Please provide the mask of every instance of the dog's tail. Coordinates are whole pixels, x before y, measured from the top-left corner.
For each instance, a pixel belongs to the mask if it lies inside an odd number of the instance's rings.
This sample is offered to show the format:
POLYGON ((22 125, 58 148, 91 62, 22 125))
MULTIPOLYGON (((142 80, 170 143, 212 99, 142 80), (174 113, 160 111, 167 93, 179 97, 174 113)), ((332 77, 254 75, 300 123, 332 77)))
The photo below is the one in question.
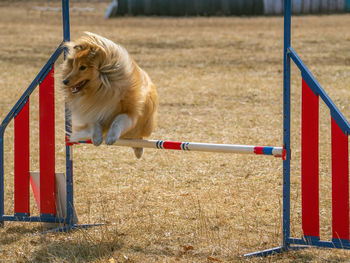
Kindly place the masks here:
POLYGON ((134 149, 133 147, 134 153, 136 157, 136 158, 140 159, 142 157, 143 153, 143 148, 134 147, 134 149))

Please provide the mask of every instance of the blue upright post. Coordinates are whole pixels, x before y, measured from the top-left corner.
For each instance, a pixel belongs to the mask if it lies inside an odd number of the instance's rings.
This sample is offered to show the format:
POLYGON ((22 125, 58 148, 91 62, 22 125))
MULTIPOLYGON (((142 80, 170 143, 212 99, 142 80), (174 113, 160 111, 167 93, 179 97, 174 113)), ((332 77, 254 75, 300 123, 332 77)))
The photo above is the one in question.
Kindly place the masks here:
MULTIPOLYGON (((73 187, 73 163, 72 148, 70 145, 66 145, 66 193, 67 191, 66 207, 67 211, 66 216, 66 220, 67 228, 70 229, 74 224, 74 210, 73 187)), ((63 41, 66 42, 70 41, 70 32, 69 9, 69 0, 62 0, 62 6, 63 28, 63 41)), ((65 123, 66 137, 70 135, 71 129, 71 121, 69 109, 68 110, 67 105, 65 105, 65 123)), ((65 50, 64 56, 66 59, 66 54, 67 50, 65 50)))
POLYGON ((290 236, 290 156, 291 152, 290 147, 290 93, 290 62, 289 49, 291 45, 291 0, 285 0, 284 3, 284 62, 283 87, 283 144, 286 151, 286 157, 283 163, 283 246, 282 246, 284 250, 288 249, 289 245, 288 241, 290 236))
MULTIPOLYGON (((1 128, 0 133, 0 216, 2 217, 4 214, 4 132, 1 128)), ((0 223, 0 227, 3 227, 4 225, 4 221, 1 220, 0 223)))
MULTIPOLYGON (((79 225, 75 224, 76 219, 74 211, 74 203, 73 180, 73 150, 72 145, 66 145, 66 193, 67 191, 66 200, 66 212, 65 226, 50 230, 45 232, 57 231, 61 232, 65 231, 69 231, 78 228, 85 228, 102 225, 101 223, 91 224, 87 224, 79 225)), ((70 32, 69 9, 69 0, 62 0, 62 6, 63 28, 63 42, 70 42, 70 32)), ((68 108, 66 103, 65 105, 65 122, 66 138, 68 138, 71 133, 71 127, 72 127, 70 110, 68 108)), ((67 50, 65 48, 64 54, 65 59, 67 50)))
POLYGON ((284 60, 283 83, 283 144, 286 151, 286 157, 283 161, 283 241, 282 246, 260 251, 255 252, 244 255, 250 257, 261 257, 285 251, 290 248, 289 237, 290 239, 290 153, 291 155, 290 146, 290 59, 289 50, 291 43, 291 0, 284 0, 284 48, 283 52, 284 60))
POLYGON ((66 42, 66 41, 70 41, 70 28, 69 11, 69 0, 62 0, 62 8, 63 26, 63 41, 66 42))

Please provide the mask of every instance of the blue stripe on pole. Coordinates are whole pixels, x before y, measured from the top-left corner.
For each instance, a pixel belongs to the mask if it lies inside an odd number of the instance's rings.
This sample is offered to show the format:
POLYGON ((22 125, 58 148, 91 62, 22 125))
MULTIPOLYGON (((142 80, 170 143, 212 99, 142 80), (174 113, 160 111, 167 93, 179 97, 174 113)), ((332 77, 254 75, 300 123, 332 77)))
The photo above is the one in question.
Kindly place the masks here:
POLYGON ((183 142, 181 145, 181 149, 184 150, 190 151, 189 150, 188 145, 190 144, 187 142, 183 142))
POLYGON ((264 147, 263 150, 263 154, 266 155, 272 155, 273 153, 272 154, 273 148, 274 147, 264 147))

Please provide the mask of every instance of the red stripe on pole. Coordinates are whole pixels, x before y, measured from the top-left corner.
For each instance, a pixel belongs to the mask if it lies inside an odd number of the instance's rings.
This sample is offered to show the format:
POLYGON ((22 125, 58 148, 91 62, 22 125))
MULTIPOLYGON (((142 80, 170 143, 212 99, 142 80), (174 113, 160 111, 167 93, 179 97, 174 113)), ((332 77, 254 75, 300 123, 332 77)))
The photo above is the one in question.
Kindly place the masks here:
POLYGON ((182 142, 176 142, 168 141, 164 141, 163 144, 163 148, 165 149, 180 150, 181 150, 181 146, 182 142))
POLYGON ((335 239, 344 239, 349 240, 349 176, 348 141, 348 137, 340 128, 332 117, 331 122, 332 150, 332 237, 335 239))
POLYGON ((302 131, 301 137, 302 149, 301 157, 302 181, 302 228, 305 236, 312 236, 319 237, 319 146, 318 148, 319 140, 319 96, 314 94, 303 78, 302 83, 302 121, 301 125, 302 131))
POLYGON ((54 107, 55 109, 54 100, 54 69, 52 69, 43 81, 39 87, 39 138, 40 146, 40 214, 56 214, 55 197, 55 118, 54 107))
POLYGON ((260 146, 256 146, 255 148, 254 146, 254 153, 257 154, 261 154, 261 155, 265 153, 263 153, 264 147, 260 146))
POLYGON ((15 213, 25 213, 29 214, 30 212, 29 203, 30 205, 29 196, 29 168, 30 164, 29 153, 29 97, 28 100, 22 109, 15 118, 14 123, 14 209, 15 213))

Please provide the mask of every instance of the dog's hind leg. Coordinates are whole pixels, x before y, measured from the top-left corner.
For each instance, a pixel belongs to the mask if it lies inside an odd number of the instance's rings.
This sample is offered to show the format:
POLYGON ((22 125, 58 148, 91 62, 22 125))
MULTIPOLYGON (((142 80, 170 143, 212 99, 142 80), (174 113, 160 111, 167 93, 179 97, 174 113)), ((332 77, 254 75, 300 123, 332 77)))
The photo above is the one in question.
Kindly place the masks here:
POLYGON ((106 144, 109 145, 113 144, 116 140, 118 140, 120 136, 129 130, 133 125, 133 120, 126 114, 120 114, 114 119, 110 127, 105 140, 106 144))

